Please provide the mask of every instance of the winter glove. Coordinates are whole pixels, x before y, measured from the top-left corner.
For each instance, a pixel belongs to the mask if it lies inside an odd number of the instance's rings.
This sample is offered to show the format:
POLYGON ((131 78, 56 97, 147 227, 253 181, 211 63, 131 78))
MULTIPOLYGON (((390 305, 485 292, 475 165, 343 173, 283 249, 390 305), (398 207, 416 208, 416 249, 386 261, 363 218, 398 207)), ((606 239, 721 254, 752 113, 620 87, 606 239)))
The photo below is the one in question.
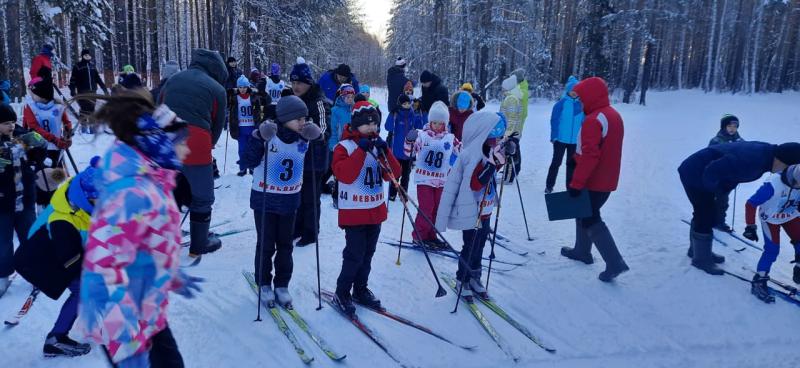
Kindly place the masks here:
POLYGON ((413 129, 409 131, 405 138, 407 142, 415 142, 417 139, 419 134, 417 129, 413 129))
POLYGON ((387 135, 387 139, 385 139, 389 142, 393 142, 393 132, 389 132, 387 135))
POLYGON ((260 125, 256 131, 254 131, 253 136, 256 138, 262 139, 263 141, 268 142, 276 135, 277 131, 277 124, 271 121, 266 121, 260 125))
POLYGON ((743 231, 743 236, 748 239, 755 242, 758 242, 759 240, 757 233, 757 225, 753 224, 751 225, 747 225, 744 232, 743 231))
POLYGON ((311 123, 307 123, 302 128, 300 133, 301 137, 307 141, 317 140, 321 135, 321 131, 319 127, 315 124, 311 123))
POLYGON ((358 142, 358 147, 360 148, 366 152, 371 152, 371 151, 374 146, 373 141, 370 140, 366 138, 361 138, 358 142))
POLYGON ((381 153, 385 155, 388 149, 388 145, 387 142, 380 137, 377 137, 373 142, 374 147, 381 153))
POLYGON ((56 146, 61 149, 67 149, 71 147, 72 142, 70 138, 65 138, 63 139, 57 139, 55 143, 56 146))
POLYGON ((575 198, 579 197, 581 195, 582 191, 582 190, 575 189, 571 187, 569 187, 568 190, 570 197, 575 198))
POLYGON ((504 146, 505 148, 505 153, 507 156, 511 156, 515 154, 517 150, 517 146, 515 142, 513 141, 507 141, 504 146))
POLYGON ((205 281, 203 278, 191 276, 185 273, 180 269, 178 275, 179 283, 181 284, 180 288, 173 290, 178 294, 188 299, 194 298, 196 292, 203 292, 199 285, 199 284, 205 281))

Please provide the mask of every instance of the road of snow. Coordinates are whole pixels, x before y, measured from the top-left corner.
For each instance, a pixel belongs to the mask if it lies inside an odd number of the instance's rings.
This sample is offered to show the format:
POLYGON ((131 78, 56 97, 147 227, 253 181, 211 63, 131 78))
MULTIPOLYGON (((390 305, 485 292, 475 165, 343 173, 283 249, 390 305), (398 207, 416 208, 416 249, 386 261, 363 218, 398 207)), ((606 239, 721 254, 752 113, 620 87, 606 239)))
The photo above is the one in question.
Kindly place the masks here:
MULTIPOLYGON (((526 259, 498 248, 498 259, 530 263, 511 272, 492 274, 490 290, 494 298, 529 329, 558 350, 555 355, 544 352, 488 310, 483 310, 521 360, 516 365, 492 342, 464 307, 452 315, 454 295, 434 299, 436 287, 421 252, 403 252, 401 266, 395 265, 397 249, 380 244, 374 258, 370 287, 390 310, 407 315, 460 342, 478 346, 474 352, 467 352, 372 313, 360 312, 361 319, 380 333, 396 356, 411 367, 756 367, 795 367, 800 309, 780 300, 767 306, 750 295, 749 285, 729 277, 711 277, 691 267, 686 256, 688 227, 679 221, 690 216, 690 207, 681 190, 676 169, 683 158, 705 145, 716 132, 723 113, 737 114, 744 139, 777 142, 799 140, 800 114, 796 108, 800 93, 745 96, 706 94, 696 91, 649 93, 649 106, 615 104, 625 120, 626 131, 620 187, 604 208, 604 217, 631 269, 613 284, 600 283, 596 276, 605 267, 595 251, 596 264, 587 266, 562 258, 558 250, 574 241, 574 223, 567 221, 548 223, 543 198, 544 181, 551 155, 548 120, 552 102, 539 100, 531 105, 522 144, 523 166, 519 181, 534 241, 528 243, 515 188, 508 188, 499 231, 532 253, 526 259)), ((171 298, 170 323, 188 367, 304 367, 266 313, 263 322, 255 322, 256 302, 240 271, 253 269, 254 230, 225 238, 222 249, 188 272, 206 278, 203 293, 191 301, 175 295, 171 298)), ((297 310, 346 358, 342 363, 330 362, 298 328, 295 332, 318 367, 391 367, 397 365, 329 306, 317 311, 314 246, 294 249, 295 270, 291 286, 297 310)), ((101 367, 106 365, 98 349, 85 358, 42 359, 41 347, 62 302, 41 297, 20 326, 0 332, 0 360, 10 367, 101 367)), ((236 178, 236 141, 228 142, 227 175, 218 180, 213 223, 233 219, 216 231, 254 228, 248 204, 251 177, 236 178)), ((340 266, 344 237, 328 195, 323 197, 320 244, 322 287, 333 290, 340 266)), ((19 278, 0 302, 0 313, 7 317, 16 312, 31 287, 19 278)), ((108 137, 81 141, 72 149, 81 167, 109 144, 108 137)), ((725 267, 739 271, 742 265, 754 265, 759 254, 749 249, 739 253, 714 245, 728 260, 725 267)), ((383 225, 382 238, 398 238, 402 213, 400 202, 390 203, 390 219, 383 225)), ((735 228, 743 230, 743 203, 760 183, 739 186, 735 228)), ((791 280, 790 250, 785 246, 772 275, 786 281, 791 280)), ((438 273, 453 274, 456 266, 453 260, 433 257, 438 273)), ((225 139, 218 144, 214 155, 223 163, 225 139)), ((377 101, 385 101, 385 91, 374 89, 377 101)), ((448 232, 447 237, 456 244, 461 234, 448 232)), ((564 166, 556 189, 563 188, 564 166)), ((411 227, 406 223, 406 238, 410 238, 411 227)))

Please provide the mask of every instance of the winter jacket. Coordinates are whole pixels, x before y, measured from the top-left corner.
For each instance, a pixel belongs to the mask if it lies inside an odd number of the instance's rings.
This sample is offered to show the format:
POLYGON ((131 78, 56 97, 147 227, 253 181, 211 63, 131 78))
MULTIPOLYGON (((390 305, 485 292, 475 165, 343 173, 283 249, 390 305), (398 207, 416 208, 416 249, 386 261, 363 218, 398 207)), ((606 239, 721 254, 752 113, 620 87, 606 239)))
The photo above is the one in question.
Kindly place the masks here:
POLYGON ((464 230, 473 229, 478 218, 481 196, 476 194, 472 187, 473 177, 479 165, 485 162, 483 146, 489 135, 499 120, 499 116, 494 111, 482 110, 471 115, 464 125, 461 153, 451 168, 444 187, 436 217, 436 228, 443 233, 446 229, 464 230))
POLYGON ((759 209, 759 218, 764 222, 770 224, 781 225, 794 219, 800 217, 800 209, 797 207, 800 202, 800 183, 794 183, 792 179, 787 174, 789 170, 785 170, 779 174, 772 174, 757 191, 746 202, 745 220, 747 225, 752 225, 756 223, 756 209, 759 209))
POLYGON ((98 86, 105 92, 107 93, 107 89, 105 84, 99 74, 94 62, 90 61, 82 60, 74 65, 71 72, 69 85, 70 93, 74 96, 79 93, 96 93, 98 86))
POLYGON ((688 186, 709 192, 718 193, 730 192, 740 183, 752 182, 758 179, 765 173, 771 171, 775 154, 776 145, 754 141, 715 145, 702 149, 691 155, 683 161, 678 169, 684 186, 688 186))
MULTIPOLYGON (((229 91, 236 89, 236 83, 239 77, 243 75, 243 72, 238 68, 233 68, 227 65, 228 64, 223 64, 226 70, 227 76, 219 83, 223 84, 224 88, 229 91)), ((234 95, 236 94, 232 93, 234 95)))
POLYGON ((507 123, 506 132, 507 136, 515 132, 521 134, 524 126, 524 122, 522 119, 522 94, 518 85, 511 90, 506 92, 506 96, 500 106, 500 113, 504 115, 507 123))
POLYGON ((73 179, 69 179, 58 187, 53 195, 50 203, 38 217, 29 230, 27 242, 19 248, 15 254, 15 268, 23 277, 45 293, 48 297, 57 300, 73 280, 77 279, 81 273, 82 259, 90 225, 90 214, 71 203, 68 199, 68 190, 70 185, 80 185, 76 180, 73 184, 73 179))
POLYGON ((328 159, 329 153, 327 143, 332 133, 330 125, 331 113, 331 107, 328 101, 323 95, 318 85, 313 85, 304 95, 300 97, 306 105, 308 110, 308 114, 307 119, 311 119, 314 123, 320 127, 321 135, 317 140, 311 140, 304 167, 304 171, 309 171, 313 170, 318 172, 325 171, 329 168, 329 163, 328 159))
POLYGON ((577 78, 571 76, 565 88, 565 91, 561 98, 553 107, 550 120, 551 126, 551 133, 550 140, 568 144, 576 144, 579 131, 584 119, 584 115, 582 105, 579 100, 571 97, 568 94, 578 82, 577 78))
POLYGON ((388 93, 386 106, 388 107, 390 113, 396 111, 399 107, 397 103, 399 96, 403 94, 404 85, 410 80, 406 76, 406 69, 398 66, 392 66, 387 71, 386 82, 388 93))
MULTIPOLYGON (((529 92, 529 84, 527 78, 518 84, 518 88, 520 89, 521 95, 520 101, 522 109, 521 112, 521 121, 523 126, 528 116, 529 92)), ((522 129, 520 125, 520 133, 522 129)))
MULTIPOLYGON (((257 127, 264 119, 264 115, 263 106, 269 102, 264 100, 269 98, 269 96, 264 96, 253 94, 247 94, 245 95, 236 95, 244 98, 249 99, 251 104, 254 126, 257 127)), ((237 139, 239 138, 239 111, 238 98, 233 98, 234 103, 229 106, 229 111, 230 133, 232 138, 237 139)))
POLYGON ((4 104, 7 105, 11 103, 11 100, 9 95, 11 86, 9 80, 0 80, 0 104, 4 104))
POLYGON ((450 107, 449 94, 447 88, 442 83, 441 78, 432 73, 432 80, 431 84, 428 88, 422 87, 422 92, 420 108, 424 115, 426 116, 431 107, 435 101, 441 101, 450 107))
MULTIPOLYGON (((333 155, 332 169, 335 177, 340 183, 351 184, 355 182, 364 167, 367 156, 367 152, 358 147, 349 154, 341 142, 335 148, 333 155)), ((388 211, 384 200, 379 206, 367 209, 338 209, 338 223, 340 227, 363 225, 369 225, 380 224, 387 219, 388 211)), ((390 177, 397 177, 401 171, 400 165, 390 150, 386 154, 387 161, 382 164, 390 169, 391 173, 383 172, 382 180, 390 183, 390 177)), ((357 143, 363 136, 357 131, 352 131, 348 125, 343 131, 342 142, 347 140, 357 143)), ((375 149, 374 154, 378 155, 375 149)), ((384 159, 379 157, 380 161, 384 159)))
POLYGON ((353 105, 347 104, 341 96, 336 98, 335 104, 331 110, 331 117, 330 136, 328 139, 328 150, 333 151, 341 138, 344 127, 350 123, 353 105))
MULTIPOLYGON (((35 196, 36 192, 35 188, 36 175, 34 170, 33 163, 29 161, 21 146, 11 141, 8 136, 0 136, 0 159, 8 160, 12 163, 8 165, 0 172, 0 212, 9 213, 17 211, 16 202, 19 191, 21 190, 23 209, 33 209, 35 205, 35 196)), ((14 135, 18 136, 25 133, 24 129, 16 125, 14 135)))
POLYGON ((67 148, 69 147, 64 137, 71 137, 72 133, 72 123, 69 118, 65 107, 52 101, 46 103, 34 102, 29 95, 26 99, 26 104, 23 113, 23 127, 38 133, 49 142, 48 150, 53 150, 67 148), (38 119, 31 106, 36 105, 46 116, 40 116, 38 119), (49 120, 46 124, 43 120, 49 120))
POLYGON ((591 191, 608 192, 616 190, 619 180, 624 132, 623 120, 617 111, 610 105, 607 85, 603 79, 596 77, 592 77, 579 82, 573 89, 580 97, 586 117, 579 132, 575 156, 576 166, 570 186, 575 189, 587 189, 591 191))
MULTIPOLYGON (((301 192, 288 194, 267 192, 266 194, 261 190, 251 189, 250 202, 250 208, 256 211, 264 211, 272 213, 285 214, 291 214, 296 212, 300 205, 301 201, 301 192)), ((240 164, 249 169, 255 169, 264 162, 265 142, 258 133, 251 140, 244 155, 240 160, 240 164)), ((308 150, 308 142, 299 137, 300 136, 279 124, 278 133, 273 139, 290 144, 298 142, 298 150, 308 150)), ((288 168, 283 162, 277 170, 282 174, 286 173, 287 168, 293 170, 290 176, 298 175, 301 177, 304 170, 302 166, 288 168)), ((252 177, 256 185, 263 180, 263 172, 259 175, 257 171, 252 177)), ((275 170, 277 169, 268 167, 268 183, 272 183, 269 174, 270 170, 275 170)))
POLYGON ((171 193, 175 183, 175 171, 163 169, 130 146, 118 141, 105 154, 100 164, 97 181, 98 188, 102 188, 93 213, 86 247, 81 280, 81 297, 77 327, 87 338, 106 347, 113 361, 118 362, 149 349, 148 340, 167 326, 168 291, 179 289, 183 284, 179 274, 181 242, 180 215, 171 193))
POLYGON ((52 76, 53 68, 52 64, 51 57, 45 54, 39 54, 32 59, 30 71, 29 70, 30 79, 37 77, 41 77, 42 79, 52 81, 53 80, 52 76))
POLYGON ((416 160, 414 166, 414 182, 418 185, 426 185, 438 188, 444 187, 447 174, 450 168, 455 162, 461 150, 461 143, 451 132, 445 131, 437 133, 430 129, 430 125, 425 125, 422 131, 420 131, 415 141, 411 142, 406 140, 404 143, 404 154, 408 157, 416 156, 416 160), (447 156, 441 157, 444 167, 437 167, 435 163, 436 157, 428 157, 424 152, 421 157, 419 153, 427 148, 441 147, 441 152, 447 156), (444 174, 444 178, 437 178, 436 174, 444 174), (433 166, 430 171, 425 168, 433 166), (434 165, 430 165, 430 161, 434 161, 434 165), (441 172, 437 170, 443 168, 441 172))
POLYGON ((204 49, 194 49, 192 53, 192 60, 188 69, 179 72, 168 79, 162 90, 158 101, 165 104, 176 113, 178 117, 186 121, 189 125, 189 136, 187 143, 191 151, 183 163, 187 165, 207 165, 212 163, 211 150, 220 137, 225 123, 226 93, 222 85, 228 76, 221 56, 218 52, 204 49))
MULTIPOLYGON (((336 93, 341 85, 336 78, 334 70, 329 70, 323 73, 319 79, 318 84, 321 89, 328 100, 334 101, 336 97, 336 93)), ((359 91, 360 86, 355 74, 351 72, 351 76, 350 80, 345 82, 352 85, 355 91, 359 91)))
POLYGON ((725 128, 721 128, 715 137, 710 140, 709 145, 710 146, 724 143, 741 142, 745 140, 739 135, 738 130, 734 135, 730 135, 725 128))
POLYGON ((400 160, 407 160, 411 158, 404 151, 404 146, 405 138, 409 131, 413 129, 423 129, 422 118, 411 109, 404 109, 400 108, 386 118, 385 127, 388 132, 392 133, 392 137, 391 141, 387 142, 391 148, 395 157, 400 160))
MULTIPOLYGON (((458 97, 459 91, 451 96, 451 103, 449 109, 450 119, 449 123, 451 132, 453 133, 458 140, 460 140, 462 136, 463 127, 465 122, 472 113, 474 112, 473 109, 477 100, 473 97, 469 108, 463 112, 459 111, 457 107, 456 101, 458 97)), ((477 109, 480 110, 481 108, 477 109)))

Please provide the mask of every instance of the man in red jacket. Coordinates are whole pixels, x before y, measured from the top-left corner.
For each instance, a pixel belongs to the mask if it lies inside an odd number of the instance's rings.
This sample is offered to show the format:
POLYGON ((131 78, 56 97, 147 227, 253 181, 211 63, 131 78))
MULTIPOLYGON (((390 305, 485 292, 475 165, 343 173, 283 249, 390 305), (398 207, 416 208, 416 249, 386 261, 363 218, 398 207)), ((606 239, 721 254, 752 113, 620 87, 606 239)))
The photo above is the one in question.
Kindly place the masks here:
POLYGON ((570 196, 577 197, 584 190, 588 190, 592 209, 591 217, 576 220, 576 240, 574 248, 565 247, 560 251, 563 256, 589 264, 593 263, 591 247, 594 243, 606 264, 606 269, 599 276, 600 281, 609 282, 620 274, 629 270, 600 214, 600 209, 608 199, 611 192, 617 189, 619 179, 624 131, 623 120, 617 111, 610 106, 607 83, 597 76, 580 81, 573 89, 580 99, 586 117, 579 134, 575 159, 576 167, 569 188, 570 196))

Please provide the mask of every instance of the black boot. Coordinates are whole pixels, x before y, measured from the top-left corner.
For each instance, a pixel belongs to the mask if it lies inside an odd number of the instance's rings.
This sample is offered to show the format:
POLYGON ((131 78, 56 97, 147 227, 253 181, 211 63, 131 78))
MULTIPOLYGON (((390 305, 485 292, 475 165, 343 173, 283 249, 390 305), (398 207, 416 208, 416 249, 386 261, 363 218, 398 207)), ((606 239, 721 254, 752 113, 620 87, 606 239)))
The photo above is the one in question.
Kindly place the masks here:
POLYGON ((794 283, 799 284, 800 284, 800 253, 795 253, 795 256, 793 272, 793 279, 794 283))
POLYGON ((215 237, 209 238, 210 214, 201 216, 191 214, 190 216, 197 218, 202 217, 202 221, 190 220, 190 236, 191 240, 190 251, 190 255, 195 257, 214 252, 222 247, 220 239, 215 237))
POLYGON ((354 290, 353 297, 354 302, 369 308, 371 309, 382 310, 381 302, 375 296, 367 287, 359 288, 354 290))
POLYGON ((712 249, 713 236, 710 234, 705 234, 692 231, 690 237, 691 246, 693 249, 693 254, 692 265, 695 267, 713 275, 723 275, 724 271, 718 267, 717 267, 712 258, 712 254, 711 247, 712 249))
POLYGON ((566 247, 561 247, 561 255, 574 260, 582 262, 588 265, 593 264, 593 258, 591 252, 591 247, 592 243, 589 237, 587 230, 583 228, 579 220, 576 220, 576 239, 574 248, 566 247))
POLYGON ((347 315, 351 318, 356 319, 355 310, 355 306, 353 303, 352 298, 349 292, 343 292, 337 291, 334 296, 333 302, 347 315))
POLYGON ((598 251, 606 264, 606 269, 599 274, 598 278, 604 282, 612 282, 617 276, 630 270, 620 254, 613 238, 604 222, 601 221, 591 226, 588 230, 589 238, 595 245, 598 251))
POLYGON ((775 297, 771 293, 767 284, 769 280, 769 275, 761 276, 759 273, 755 274, 751 283, 751 293, 761 300, 766 303, 774 303, 775 297))
POLYGON ((61 356, 74 357, 88 354, 91 350, 91 346, 88 344, 79 343, 69 338, 67 334, 57 334, 48 334, 43 349, 44 357, 52 357, 61 356))

